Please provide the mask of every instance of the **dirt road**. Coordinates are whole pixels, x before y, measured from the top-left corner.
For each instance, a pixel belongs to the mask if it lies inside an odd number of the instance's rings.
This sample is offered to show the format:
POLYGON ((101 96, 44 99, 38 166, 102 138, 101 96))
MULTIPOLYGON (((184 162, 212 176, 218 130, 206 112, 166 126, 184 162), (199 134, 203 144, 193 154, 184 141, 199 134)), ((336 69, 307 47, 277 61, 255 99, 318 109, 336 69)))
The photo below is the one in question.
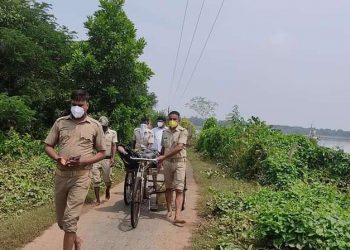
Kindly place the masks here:
MULTIPOLYGON (((197 187, 193 179, 192 170, 189 166, 187 174, 187 182, 188 190, 186 193, 187 197, 187 202, 186 209, 183 213, 184 219, 188 222, 182 227, 173 225, 171 220, 166 219, 166 210, 154 212, 148 211, 148 204, 144 204, 141 212, 141 216, 138 225, 136 229, 132 229, 130 222, 130 207, 124 205, 123 196, 123 182, 112 189, 111 200, 104 202, 100 206, 92 208, 81 216, 78 226, 78 233, 83 240, 83 250, 110 249, 128 249, 132 250, 147 249, 164 249, 168 250, 177 249, 188 249, 190 246, 190 240, 194 226, 197 221, 197 217, 195 209, 195 205, 197 198, 197 187)), ((62 244, 63 234, 56 223, 32 242, 22 248, 26 250, 55 249, 62 249, 62 244)))

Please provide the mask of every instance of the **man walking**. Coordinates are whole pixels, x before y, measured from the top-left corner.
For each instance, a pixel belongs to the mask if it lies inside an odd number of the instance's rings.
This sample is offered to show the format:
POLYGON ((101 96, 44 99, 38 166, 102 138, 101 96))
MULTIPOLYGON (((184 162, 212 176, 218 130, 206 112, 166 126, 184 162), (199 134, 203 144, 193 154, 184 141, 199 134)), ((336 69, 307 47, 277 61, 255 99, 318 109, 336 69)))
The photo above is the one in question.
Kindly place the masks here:
POLYGON ((140 127, 139 128, 135 128, 133 138, 133 148, 137 150, 151 149, 149 148, 151 148, 153 143, 154 143, 154 136, 152 132, 148 127, 149 123, 149 119, 147 118, 143 118, 141 121, 140 127))
POLYGON ((153 128, 152 130, 154 137, 154 142, 151 149, 156 150, 160 153, 162 148, 161 143, 163 132, 163 131, 168 128, 165 125, 166 120, 163 116, 159 116, 157 119, 157 127, 153 128))
POLYGON ((109 128, 108 129, 109 122, 107 117, 101 115, 99 121, 102 126, 106 140, 106 147, 105 158, 97 163, 93 164, 92 172, 93 176, 94 188, 96 199, 96 206, 100 205, 100 195, 101 173, 101 169, 104 183, 105 181, 106 188, 106 192, 105 197, 108 201, 110 198, 110 190, 112 182, 111 178, 112 176, 112 169, 114 162, 116 151, 116 144, 118 141, 117 136, 117 132, 109 128))
POLYGON ((56 217, 58 225, 64 232, 63 247, 64 250, 72 250, 74 244, 76 249, 81 249, 82 240, 77 236, 77 224, 91 182, 90 171, 92 164, 103 159, 106 151, 106 146, 104 134, 100 123, 87 115, 89 95, 85 90, 77 90, 72 92, 71 99, 71 114, 57 119, 45 140, 45 150, 49 157, 57 162, 57 167, 55 173, 54 188, 55 197, 56 217), (57 144, 58 150, 54 150, 57 144))
POLYGON ((180 113, 176 111, 171 111, 168 116, 169 122, 169 129, 164 130, 161 143, 162 147, 161 154, 157 159, 159 164, 163 163, 164 167, 164 178, 166 189, 166 198, 168 214, 167 215, 168 217, 172 217, 172 201, 173 191, 174 189, 176 194, 175 203, 175 212, 174 223, 178 223, 183 224, 187 222, 181 218, 181 210, 183 199, 184 184, 186 173, 186 145, 188 134, 187 130, 179 125, 180 119, 180 113))

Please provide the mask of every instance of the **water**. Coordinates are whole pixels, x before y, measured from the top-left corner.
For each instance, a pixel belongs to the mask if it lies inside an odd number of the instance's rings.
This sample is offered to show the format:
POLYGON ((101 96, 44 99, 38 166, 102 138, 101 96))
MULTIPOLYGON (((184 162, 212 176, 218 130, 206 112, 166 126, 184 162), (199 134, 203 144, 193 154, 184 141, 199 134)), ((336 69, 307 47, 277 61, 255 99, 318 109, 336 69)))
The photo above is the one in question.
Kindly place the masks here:
POLYGON ((344 150, 345 152, 350 153, 350 139, 336 138, 323 138, 319 140, 318 144, 324 146, 332 148, 340 148, 344 150))

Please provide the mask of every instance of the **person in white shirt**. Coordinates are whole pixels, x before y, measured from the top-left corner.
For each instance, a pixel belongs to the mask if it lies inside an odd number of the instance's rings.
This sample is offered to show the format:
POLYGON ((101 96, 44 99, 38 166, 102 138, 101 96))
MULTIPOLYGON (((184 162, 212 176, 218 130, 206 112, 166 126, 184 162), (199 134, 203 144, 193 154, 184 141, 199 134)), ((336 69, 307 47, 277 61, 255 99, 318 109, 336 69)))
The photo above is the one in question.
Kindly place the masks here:
POLYGON ((157 119, 157 127, 153 128, 152 130, 154 137, 154 142, 151 149, 156 150, 160 153, 162 148, 161 143, 163 132, 163 131, 168 128, 165 125, 166 120, 165 117, 159 116, 157 119))

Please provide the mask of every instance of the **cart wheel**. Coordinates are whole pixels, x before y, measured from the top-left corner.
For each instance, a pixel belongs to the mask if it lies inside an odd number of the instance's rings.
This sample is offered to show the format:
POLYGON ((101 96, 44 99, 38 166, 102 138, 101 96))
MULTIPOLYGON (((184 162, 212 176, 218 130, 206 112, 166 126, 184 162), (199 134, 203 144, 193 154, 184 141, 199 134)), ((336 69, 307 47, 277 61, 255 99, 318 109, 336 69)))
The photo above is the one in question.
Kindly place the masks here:
POLYGON ((183 198, 182 207, 181 209, 182 211, 185 210, 186 202, 186 194, 187 188, 186 179, 186 175, 185 177, 184 183, 183 198))
POLYGON ((132 196, 131 207, 131 224, 133 228, 136 228, 140 216, 140 212, 142 199, 142 193, 141 188, 142 183, 141 178, 137 178, 135 182, 134 188, 132 196))
POLYGON ((134 179, 134 172, 130 171, 127 171, 125 176, 124 187, 124 201, 125 205, 129 205, 132 199, 132 191, 134 179))

